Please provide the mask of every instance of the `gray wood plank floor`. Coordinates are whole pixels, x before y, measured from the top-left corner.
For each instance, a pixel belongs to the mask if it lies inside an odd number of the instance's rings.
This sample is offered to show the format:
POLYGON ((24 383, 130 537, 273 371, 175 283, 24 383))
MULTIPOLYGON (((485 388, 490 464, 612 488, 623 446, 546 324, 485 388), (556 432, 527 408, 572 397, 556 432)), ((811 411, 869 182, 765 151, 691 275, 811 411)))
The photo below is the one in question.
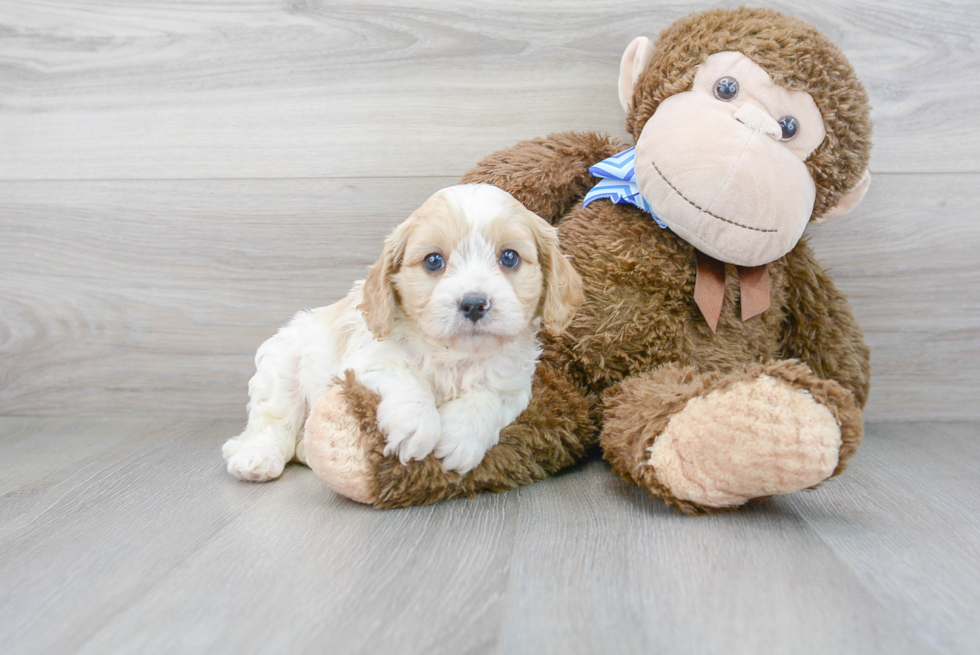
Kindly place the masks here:
POLYGON ((0 639, 4 653, 222 653, 226 652, 437 653, 653 652, 796 653, 976 653, 980 643, 980 456, 975 446, 980 424, 874 424, 848 472, 816 491, 778 499, 732 514, 693 519, 675 515, 594 461, 551 480, 504 494, 398 511, 378 512, 333 495, 304 466, 290 466, 281 480, 265 485, 244 484, 225 475, 218 452, 219 444, 240 425, 224 420, 0 418, 0 639))

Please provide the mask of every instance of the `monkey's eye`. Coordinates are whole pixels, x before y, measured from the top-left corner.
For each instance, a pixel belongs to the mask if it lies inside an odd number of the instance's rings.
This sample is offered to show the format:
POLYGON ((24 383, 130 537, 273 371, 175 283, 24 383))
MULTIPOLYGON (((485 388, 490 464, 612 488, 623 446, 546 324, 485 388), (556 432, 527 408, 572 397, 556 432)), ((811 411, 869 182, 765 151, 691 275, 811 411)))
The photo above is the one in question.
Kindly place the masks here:
POLYGON ((714 94, 719 99, 727 102, 732 100, 738 95, 739 87, 738 83, 734 78, 725 76, 716 81, 714 88, 714 94))
POLYGON ((784 116, 778 121, 782 131, 781 141, 787 141, 792 139, 797 135, 799 128, 799 124, 796 118, 791 116, 784 116))
POLYGON ((521 261, 519 255, 513 250, 504 250, 500 256, 499 263, 503 266, 512 269, 517 268, 521 261))
POLYGON ((443 256, 437 253, 431 253, 425 257, 422 263, 425 269, 430 272, 436 272, 442 270, 445 266, 445 262, 443 256))

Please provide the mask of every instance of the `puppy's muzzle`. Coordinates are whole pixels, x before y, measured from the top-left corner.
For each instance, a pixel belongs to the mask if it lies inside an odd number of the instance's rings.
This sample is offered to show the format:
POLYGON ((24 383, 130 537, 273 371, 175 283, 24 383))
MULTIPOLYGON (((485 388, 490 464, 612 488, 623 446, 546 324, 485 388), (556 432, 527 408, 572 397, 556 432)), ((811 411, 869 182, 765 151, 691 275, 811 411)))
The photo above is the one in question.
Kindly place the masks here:
POLYGON ((486 314, 490 307, 490 302, 485 294, 466 294, 458 304, 458 309, 466 318, 475 323, 481 319, 486 314))

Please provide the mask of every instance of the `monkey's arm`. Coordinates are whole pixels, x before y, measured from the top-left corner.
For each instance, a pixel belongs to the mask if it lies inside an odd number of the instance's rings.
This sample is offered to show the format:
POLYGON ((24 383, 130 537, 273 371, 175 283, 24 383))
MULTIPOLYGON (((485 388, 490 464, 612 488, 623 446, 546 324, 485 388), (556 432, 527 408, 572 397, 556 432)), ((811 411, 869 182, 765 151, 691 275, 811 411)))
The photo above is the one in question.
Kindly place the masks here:
POLYGON ((608 136, 589 132, 564 132, 517 143, 511 147, 495 152, 482 160, 462 177, 460 183, 488 183, 508 191, 529 209, 554 224, 599 181, 588 172, 589 167, 630 147, 608 136))
POLYGON ((594 419, 594 399, 583 395, 566 374, 549 361, 547 351, 537 366, 530 403, 515 421, 501 430, 498 443, 489 450, 475 469, 464 476, 446 470, 436 455, 402 464, 396 456, 384 456, 385 440, 378 427, 376 415, 380 398, 357 380, 351 371, 315 404, 306 425, 298 458, 309 466, 335 491, 354 500, 381 508, 390 508, 430 504, 448 499, 490 491, 500 492, 544 478, 580 460, 597 437, 594 419))
POLYGON ((859 406, 863 408, 867 400, 870 383, 870 352, 845 296, 837 290, 830 278, 816 262, 808 245, 802 241, 787 259, 788 293, 782 338, 783 357, 801 359, 821 378, 834 380, 853 393, 859 406))

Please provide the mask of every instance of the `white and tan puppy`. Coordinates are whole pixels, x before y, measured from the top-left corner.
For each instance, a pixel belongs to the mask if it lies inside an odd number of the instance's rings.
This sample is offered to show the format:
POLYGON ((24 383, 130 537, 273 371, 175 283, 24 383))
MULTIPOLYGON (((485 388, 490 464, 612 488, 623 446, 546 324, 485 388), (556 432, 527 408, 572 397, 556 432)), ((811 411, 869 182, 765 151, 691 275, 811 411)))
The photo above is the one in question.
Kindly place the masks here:
POLYGON ((228 472, 246 481, 265 481, 279 477, 286 463, 304 451, 297 446, 308 411, 347 369, 382 398, 377 413, 378 426, 386 438, 386 454, 397 454, 403 463, 435 453, 446 469, 464 474, 477 466, 499 437, 499 432, 528 406, 539 347, 537 332, 540 327, 559 334, 568 324, 582 299, 581 279, 559 251, 556 230, 504 191, 488 184, 451 186, 434 194, 387 238, 381 258, 343 300, 332 305, 300 314, 256 351, 256 373, 249 383, 249 415, 246 431, 223 446, 228 472))

